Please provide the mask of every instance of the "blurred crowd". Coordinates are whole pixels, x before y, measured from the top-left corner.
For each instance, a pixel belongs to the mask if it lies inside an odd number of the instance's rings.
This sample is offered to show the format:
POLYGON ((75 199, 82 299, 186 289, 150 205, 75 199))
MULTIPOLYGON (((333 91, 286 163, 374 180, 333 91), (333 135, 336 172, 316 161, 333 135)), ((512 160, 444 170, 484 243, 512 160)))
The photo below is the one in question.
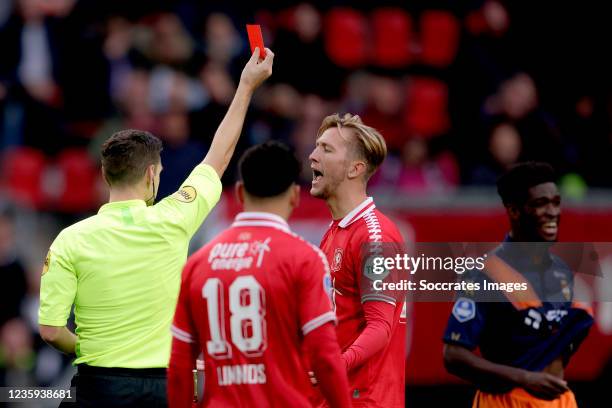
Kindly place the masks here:
MULTIPOLYGON (((523 6, 493 0, 411 2, 401 7, 393 2, 358 2, 348 7, 342 2, 300 3, 296 5, 274 2, 245 5, 230 2, 162 1, 135 2, 88 0, 6 0, 0 6, 0 149, 4 157, 5 184, 11 184, 10 174, 31 171, 32 179, 14 183, 36 205, 70 212, 99 202, 98 189, 92 187, 75 198, 70 175, 80 175, 78 186, 96 178, 97 149, 101 141, 117 129, 131 127, 150 130, 165 141, 162 195, 169 193, 202 156, 233 95, 242 66, 249 53, 244 23, 261 23, 266 43, 277 53, 273 80, 256 96, 239 149, 271 138, 285 140, 305 159, 322 117, 333 111, 349 111, 360 114, 366 122, 382 130, 392 154, 372 185, 420 194, 448 192, 461 185, 492 185, 502 170, 520 159, 548 160, 573 186, 610 186, 612 181, 598 170, 610 150, 610 97, 607 77, 597 75, 597 57, 566 50, 564 28, 558 23, 535 27, 533 21, 549 10, 553 3, 523 6), (34 193, 40 173, 45 188, 34 193)), ((574 40, 588 36, 575 21, 574 40)), ((224 181, 232 182, 235 176, 230 170, 224 181)), ((305 164, 304 180, 311 178, 305 164)))
MULTIPOLYGON (((98 171, 98 151, 102 141, 119 128, 147 129, 164 140, 162 180, 158 197, 169 195, 204 156, 208 145, 233 96, 242 67, 250 54, 244 24, 261 23, 265 42, 276 54, 273 78, 256 94, 236 156, 250 145, 274 138, 291 144, 304 162, 303 181, 311 179, 307 158, 322 118, 330 113, 347 111, 361 115, 366 123, 382 130, 391 154, 372 182, 373 188, 390 189, 410 195, 452 194, 460 185, 492 186, 500 173, 517 161, 532 159, 549 161, 559 171, 563 188, 579 197, 590 187, 612 187, 612 180, 604 169, 612 148, 612 103, 609 70, 598 41, 606 36, 594 32, 596 13, 587 6, 564 6, 551 1, 519 2, 496 0, 438 1, 321 1, 297 3, 273 1, 251 2, 176 0, 127 1, 123 0, 1 0, 0 5, 0 198, 36 209, 78 215, 95 209, 105 198, 98 171)), ((44 347, 26 333, 35 329, 35 316, 28 320, 22 300, 28 289, 25 270, 15 255, 10 210, 0 216, 0 275, 11 277, 2 297, 0 367, 36 367, 33 351, 44 347)), ((232 183, 236 177, 233 163, 224 177, 224 184, 232 183)), ((48 381, 49 372, 41 372, 37 382, 48 381)))

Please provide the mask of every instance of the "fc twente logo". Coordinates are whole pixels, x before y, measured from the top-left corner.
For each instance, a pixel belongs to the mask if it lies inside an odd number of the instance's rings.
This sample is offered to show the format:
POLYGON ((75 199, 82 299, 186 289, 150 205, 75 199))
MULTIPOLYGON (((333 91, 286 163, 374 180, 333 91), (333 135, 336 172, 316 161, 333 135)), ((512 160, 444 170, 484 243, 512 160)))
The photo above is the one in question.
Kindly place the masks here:
POLYGON ((332 265, 332 271, 335 272, 339 271, 341 267, 342 262, 343 250, 342 248, 336 248, 334 252, 333 260, 332 265))

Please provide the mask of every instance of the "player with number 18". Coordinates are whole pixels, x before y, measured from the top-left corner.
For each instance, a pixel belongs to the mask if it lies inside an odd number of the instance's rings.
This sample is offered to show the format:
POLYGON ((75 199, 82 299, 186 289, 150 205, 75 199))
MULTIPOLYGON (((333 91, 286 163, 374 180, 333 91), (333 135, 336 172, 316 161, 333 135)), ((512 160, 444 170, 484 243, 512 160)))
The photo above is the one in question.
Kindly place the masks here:
POLYGON ((246 150, 239 164, 241 179, 237 186, 237 194, 246 211, 237 215, 233 224, 190 258, 183 271, 182 283, 172 331, 174 336, 168 378, 169 407, 191 407, 193 391, 191 373, 197 356, 203 351, 205 385, 202 406, 263 407, 311 407, 310 395, 313 391, 302 357, 304 348, 310 357, 309 365, 319 380, 319 388, 331 407, 350 407, 347 373, 342 362, 334 326, 336 319, 331 300, 331 280, 327 260, 321 251, 292 232, 286 221, 299 201, 299 163, 287 147, 279 143, 269 142, 246 150))

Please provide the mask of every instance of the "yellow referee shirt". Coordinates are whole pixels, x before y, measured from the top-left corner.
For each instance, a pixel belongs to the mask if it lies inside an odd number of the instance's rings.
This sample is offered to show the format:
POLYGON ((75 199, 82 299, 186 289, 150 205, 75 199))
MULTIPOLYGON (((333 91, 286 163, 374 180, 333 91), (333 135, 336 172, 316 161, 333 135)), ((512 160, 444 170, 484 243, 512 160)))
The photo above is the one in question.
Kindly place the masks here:
POLYGON ((218 175, 212 167, 202 164, 197 166, 176 193, 149 207, 141 200, 114 202, 103 205, 97 214, 62 230, 51 246, 41 278, 39 324, 64 327, 70 314, 71 306, 75 304, 76 333, 78 337, 75 364, 83 363, 94 366, 107 367, 144 368, 168 367, 171 341, 170 328, 178 295, 181 271, 186 260, 189 241, 220 197, 222 187, 218 175))

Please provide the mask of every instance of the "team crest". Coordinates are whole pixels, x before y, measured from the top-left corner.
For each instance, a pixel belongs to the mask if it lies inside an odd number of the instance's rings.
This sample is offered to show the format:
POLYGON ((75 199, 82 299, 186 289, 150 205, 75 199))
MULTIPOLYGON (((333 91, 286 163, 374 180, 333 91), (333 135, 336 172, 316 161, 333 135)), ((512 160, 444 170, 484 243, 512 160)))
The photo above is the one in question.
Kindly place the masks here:
POLYGON ((332 265, 332 271, 335 272, 339 271, 341 267, 343 254, 343 249, 341 248, 336 248, 334 252, 333 260, 332 265))
POLYGON ((476 313, 476 305, 474 300, 466 298, 461 297, 456 301, 452 311, 453 316, 461 323, 467 322, 475 317, 476 313))

